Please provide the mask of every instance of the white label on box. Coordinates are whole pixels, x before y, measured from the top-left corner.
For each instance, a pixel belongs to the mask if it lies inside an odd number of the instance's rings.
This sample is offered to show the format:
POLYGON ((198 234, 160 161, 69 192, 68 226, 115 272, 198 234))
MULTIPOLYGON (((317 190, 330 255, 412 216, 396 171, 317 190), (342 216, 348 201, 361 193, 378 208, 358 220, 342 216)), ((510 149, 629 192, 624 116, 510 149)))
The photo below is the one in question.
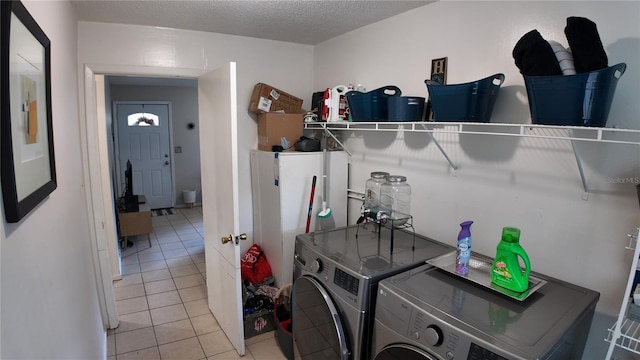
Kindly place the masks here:
POLYGON ((270 95, 273 99, 278 100, 279 96, 280 96, 278 92, 272 89, 270 92, 270 95))
POLYGON ((260 99, 257 108, 258 106, 258 109, 263 111, 265 112, 269 112, 270 110, 271 105, 272 101, 269 99, 264 97, 260 97, 260 99))

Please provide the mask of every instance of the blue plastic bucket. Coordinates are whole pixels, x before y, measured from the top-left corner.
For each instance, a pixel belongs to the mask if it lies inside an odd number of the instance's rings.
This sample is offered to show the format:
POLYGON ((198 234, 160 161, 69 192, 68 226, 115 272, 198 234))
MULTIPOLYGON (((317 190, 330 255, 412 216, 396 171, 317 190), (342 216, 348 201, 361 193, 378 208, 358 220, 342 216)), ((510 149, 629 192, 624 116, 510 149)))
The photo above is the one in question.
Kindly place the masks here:
POLYGON ((476 81, 462 84, 444 85, 431 80, 425 80, 429 95, 433 112, 434 121, 459 121, 482 122, 489 122, 499 90, 505 78, 504 74, 499 73, 476 81))
POLYGON ((414 121, 422 121, 424 112, 425 98, 421 97, 394 96, 392 97, 388 97, 388 121, 397 121, 401 122, 405 121, 409 122, 414 121))
POLYGON ((345 94, 347 100, 352 121, 360 121, 364 122, 369 121, 375 122, 386 121, 388 120, 388 104, 387 99, 390 97, 399 97, 401 94, 401 90, 395 86, 385 86, 365 93, 357 91, 350 91, 345 94))
POLYGON ((626 63, 621 63, 607 68, 591 72, 572 75, 548 76, 524 76, 532 122, 534 124, 584 126, 605 127, 618 80, 626 70, 626 63))

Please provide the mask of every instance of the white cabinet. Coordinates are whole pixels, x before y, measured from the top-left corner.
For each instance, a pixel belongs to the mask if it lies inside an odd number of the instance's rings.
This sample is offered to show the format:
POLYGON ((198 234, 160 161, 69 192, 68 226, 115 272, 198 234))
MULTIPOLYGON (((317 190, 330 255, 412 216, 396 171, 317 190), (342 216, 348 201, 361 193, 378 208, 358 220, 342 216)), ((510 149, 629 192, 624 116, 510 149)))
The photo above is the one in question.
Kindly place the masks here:
MULTIPOLYGON (((291 283, 293 278, 293 260, 295 236, 305 232, 313 175, 317 178, 311 221, 310 232, 316 229, 318 219, 317 214, 322 205, 322 189, 323 152, 287 152, 277 153, 254 150, 250 153, 254 215, 254 242, 260 245, 268 259, 278 287, 291 283)), ((347 212, 348 155, 342 151, 327 151, 328 206, 331 210, 331 215, 336 227, 346 226, 347 212)))

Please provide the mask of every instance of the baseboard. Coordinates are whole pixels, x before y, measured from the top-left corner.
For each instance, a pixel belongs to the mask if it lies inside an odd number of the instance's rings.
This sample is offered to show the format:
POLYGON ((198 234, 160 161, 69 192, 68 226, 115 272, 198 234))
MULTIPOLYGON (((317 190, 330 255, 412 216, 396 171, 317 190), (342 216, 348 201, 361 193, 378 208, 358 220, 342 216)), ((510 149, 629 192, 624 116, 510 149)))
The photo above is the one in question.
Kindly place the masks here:
MULTIPOLYGON (((185 204, 178 204, 180 205, 176 205, 175 208, 190 208, 185 204)), ((195 207, 201 207, 202 205, 202 203, 194 203, 192 207, 192 208, 195 207)))

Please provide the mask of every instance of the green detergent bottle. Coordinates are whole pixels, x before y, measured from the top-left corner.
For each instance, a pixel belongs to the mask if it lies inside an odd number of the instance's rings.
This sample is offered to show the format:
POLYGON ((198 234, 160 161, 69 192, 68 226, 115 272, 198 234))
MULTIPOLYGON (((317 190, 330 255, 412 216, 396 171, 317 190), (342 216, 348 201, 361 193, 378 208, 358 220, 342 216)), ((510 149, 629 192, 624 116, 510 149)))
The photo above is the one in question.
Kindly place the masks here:
POLYGON ((501 287, 517 292, 523 292, 529 289, 529 285, 530 263, 529 258, 525 251, 519 244, 520 230, 513 227, 503 227, 501 240, 497 247, 497 252, 492 267, 491 275, 493 283, 501 287), (525 266, 524 273, 519 263, 519 258, 521 258, 525 266))

